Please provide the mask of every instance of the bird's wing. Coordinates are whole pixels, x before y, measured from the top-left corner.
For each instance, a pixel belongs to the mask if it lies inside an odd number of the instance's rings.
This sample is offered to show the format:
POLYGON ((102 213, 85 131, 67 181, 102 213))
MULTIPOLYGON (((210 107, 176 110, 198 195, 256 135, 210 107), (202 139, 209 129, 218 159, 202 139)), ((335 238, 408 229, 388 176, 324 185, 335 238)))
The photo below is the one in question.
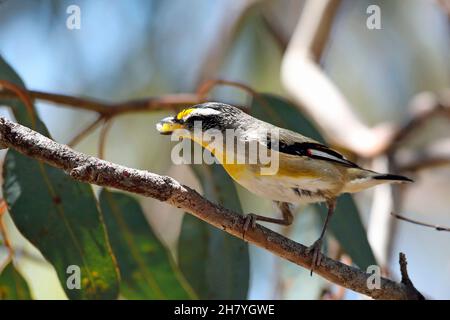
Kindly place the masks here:
POLYGON ((286 154, 297 156, 309 157, 313 159, 322 160, 339 164, 348 167, 355 168, 359 168, 358 165, 346 159, 343 155, 316 141, 289 131, 280 133, 280 137, 274 142, 270 136, 267 137, 267 148, 286 154), (278 146, 276 146, 276 142, 278 142, 278 146))

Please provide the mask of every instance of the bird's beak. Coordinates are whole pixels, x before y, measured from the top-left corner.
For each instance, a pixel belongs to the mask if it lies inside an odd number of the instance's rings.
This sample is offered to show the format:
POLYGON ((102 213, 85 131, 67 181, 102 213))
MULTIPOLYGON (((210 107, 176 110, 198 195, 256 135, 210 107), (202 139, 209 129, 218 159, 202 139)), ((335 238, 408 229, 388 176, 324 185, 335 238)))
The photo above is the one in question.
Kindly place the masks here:
POLYGON ((166 117, 158 122, 156 125, 156 128, 160 134, 162 134, 167 135, 172 133, 176 130, 178 129, 182 129, 185 127, 180 123, 175 121, 175 117, 166 117))

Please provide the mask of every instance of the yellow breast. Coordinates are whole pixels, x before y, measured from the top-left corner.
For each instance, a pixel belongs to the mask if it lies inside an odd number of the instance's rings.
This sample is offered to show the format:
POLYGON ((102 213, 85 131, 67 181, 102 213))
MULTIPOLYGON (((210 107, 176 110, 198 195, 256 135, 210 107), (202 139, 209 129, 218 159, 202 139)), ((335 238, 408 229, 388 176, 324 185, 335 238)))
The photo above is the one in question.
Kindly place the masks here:
MULTIPOLYGON (((224 146, 223 148, 217 149, 211 146, 210 142, 191 136, 184 137, 187 138, 201 145, 212 153, 227 172, 236 182, 245 184, 245 180, 260 179, 261 177, 261 165, 253 165, 245 163, 236 163, 236 156, 224 154, 228 149, 224 146), (227 159, 234 159, 234 161, 230 163, 227 159)), ((298 181, 307 180, 314 180, 325 176, 320 172, 320 168, 313 167, 312 162, 303 162, 298 159, 292 160, 292 157, 287 157, 280 154, 278 171, 272 176, 264 176, 264 181, 277 180, 281 181, 286 180, 298 181)))
MULTIPOLYGON (((204 139, 199 139, 193 136, 188 136, 184 137, 190 139, 193 141, 201 145, 206 149, 212 153, 218 161, 224 168, 227 172, 234 180, 238 182, 247 171, 248 173, 247 164, 239 164, 235 161, 231 162, 232 161, 226 161, 226 159, 235 159, 234 155, 226 155, 222 150, 211 147, 211 144, 207 141, 202 140, 204 139)), ((224 145, 223 149, 226 151, 227 149, 224 145)))

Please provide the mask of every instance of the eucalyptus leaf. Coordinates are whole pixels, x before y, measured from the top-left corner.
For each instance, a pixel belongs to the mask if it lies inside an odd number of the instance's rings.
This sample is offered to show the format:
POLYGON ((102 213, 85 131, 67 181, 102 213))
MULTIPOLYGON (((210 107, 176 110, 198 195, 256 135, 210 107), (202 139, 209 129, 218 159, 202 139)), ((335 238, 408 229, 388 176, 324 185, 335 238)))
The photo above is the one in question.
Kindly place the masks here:
MULTIPOLYGON (((184 215, 178 247, 179 264, 182 271, 201 299, 246 299, 249 285, 249 256, 247 243, 228 234, 188 214, 184 215)), ((234 183, 220 165, 214 164, 210 165, 192 166, 203 187, 205 197, 234 211, 242 213, 241 207, 234 183)))
POLYGON ((129 299, 191 299, 196 298, 195 293, 184 278, 174 261, 168 249, 162 244, 148 224, 141 207, 137 200, 126 194, 117 192, 113 192, 103 189, 100 195, 100 203, 110 238, 111 244, 121 272, 120 294, 129 299))
MULTIPOLYGON (((350 194, 344 194, 339 197, 337 203, 333 216, 329 223, 330 229, 346 252, 352 259, 354 263, 364 270, 371 265, 376 265, 376 261, 372 251, 367 249, 371 247, 367 239, 366 232, 359 217, 358 210, 350 194)), ((316 209, 321 213, 321 221, 324 222, 325 220, 327 210, 325 206, 316 205, 316 209)))
MULTIPOLYGON (((8 206, 11 217, 21 233, 40 250, 43 255, 53 266, 68 297, 72 299, 112 299, 118 296, 118 274, 101 215, 98 209, 96 199, 90 185, 75 181, 62 171, 27 157, 13 150, 8 150, 3 167, 3 194, 8 206)), ((21 101, 12 99, 0 100, 0 103, 10 106, 17 121, 34 129, 45 135, 50 137, 49 132, 36 113, 32 116, 21 101)), ((24 87, 22 80, 6 62, 0 56, 0 78, 13 82, 20 87, 24 87)))
POLYGON ((0 272, 0 300, 32 300, 30 290, 26 281, 16 269, 11 261, 0 272))

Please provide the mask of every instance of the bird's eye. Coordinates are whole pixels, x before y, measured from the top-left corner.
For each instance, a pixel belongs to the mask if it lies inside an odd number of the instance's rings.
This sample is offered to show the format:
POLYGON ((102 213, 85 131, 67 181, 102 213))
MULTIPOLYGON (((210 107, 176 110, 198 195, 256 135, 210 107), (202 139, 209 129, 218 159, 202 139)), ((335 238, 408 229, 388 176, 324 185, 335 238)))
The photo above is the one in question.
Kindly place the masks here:
POLYGON ((186 109, 180 112, 176 117, 177 121, 182 122, 186 124, 193 125, 195 121, 196 122, 211 122, 216 116, 220 114, 220 112, 214 109, 208 108, 189 108, 191 109, 186 109))

